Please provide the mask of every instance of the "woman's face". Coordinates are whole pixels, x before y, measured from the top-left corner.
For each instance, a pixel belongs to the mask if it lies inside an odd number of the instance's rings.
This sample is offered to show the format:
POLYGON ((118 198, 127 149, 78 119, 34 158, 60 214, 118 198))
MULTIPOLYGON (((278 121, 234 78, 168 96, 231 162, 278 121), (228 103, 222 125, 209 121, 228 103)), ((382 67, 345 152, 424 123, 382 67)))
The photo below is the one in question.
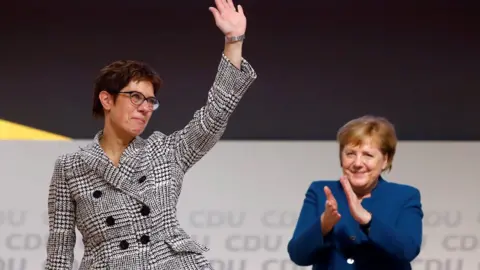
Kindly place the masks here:
POLYGON ((149 98, 154 97, 154 92, 153 85, 147 81, 131 81, 125 88, 120 91, 115 102, 112 96, 107 93, 104 93, 105 96, 100 95, 100 99, 105 109, 109 112, 106 121, 109 121, 116 129, 120 129, 123 132, 133 137, 140 135, 146 127, 152 115, 153 109, 151 105, 148 101, 145 101, 139 105, 135 105, 132 100, 137 101, 143 98, 149 98), (125 92, 130 92, 135 91, 133 96, 125 92))
POLYGON ((343 173, 347 176, 351 184, 354 189, 367 189, 375 185, 381 173, 388 165, 388 157, 382 153, 379 147, 370 140, 369 140, 359 145, 346 145, 341 152, 341 164, 343 173))

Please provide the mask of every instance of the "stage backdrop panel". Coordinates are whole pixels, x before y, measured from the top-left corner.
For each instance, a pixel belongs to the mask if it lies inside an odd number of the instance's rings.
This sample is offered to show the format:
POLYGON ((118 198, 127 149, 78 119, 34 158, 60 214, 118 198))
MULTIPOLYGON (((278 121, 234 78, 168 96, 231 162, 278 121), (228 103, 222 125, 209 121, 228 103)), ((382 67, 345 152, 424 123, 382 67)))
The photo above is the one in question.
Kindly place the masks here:
MULTIPOLYGON (((286 270, 305 269, 292 264, 289 260, 286 247, 293 230, 307 188, 313 180, 338 178, 340 174, 337 145, 333 142, 226 142, 222 141, 187 174, 179 206, 179 220, 186 231, 198 240, 212 248, 206 255, 211 259, 215 270, 286 270)), ((424 245, 421 253, 414 265, 414 270, 475 270, 480 268, 478 231, 480 226, 478 187, 478 167, 480 163, 480 142, 401 142, 394 163, 392 173, 385 175, 388 180, 414 185, 421 190, 425 213, 424 226, 424 245)), ((0 201, 0 270, 38 270, 44 265, 48 227, 46 211, 48 187, 55 159, 58 155, 76 150, 88 141, 62 142, 0 141, 1 176, 0 201)), ((78 233, 75 268, 77 269, 83 250, 81 237, 78 233)))

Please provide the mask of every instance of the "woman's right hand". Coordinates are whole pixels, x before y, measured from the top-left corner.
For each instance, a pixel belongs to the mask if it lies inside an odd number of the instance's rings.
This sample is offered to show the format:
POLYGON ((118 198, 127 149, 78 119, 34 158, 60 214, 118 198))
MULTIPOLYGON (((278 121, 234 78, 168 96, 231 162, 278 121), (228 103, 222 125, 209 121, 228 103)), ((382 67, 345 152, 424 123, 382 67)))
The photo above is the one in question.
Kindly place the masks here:
POLYGON ((338 211, 338 204, 331 191, 327 186, 326 187, 325 185, 324 190, 326 196, 325 209, 321 216, 321 227, 322 233, 324 236, 330 232, 338 221, 340 220, 341 216, 338 211))

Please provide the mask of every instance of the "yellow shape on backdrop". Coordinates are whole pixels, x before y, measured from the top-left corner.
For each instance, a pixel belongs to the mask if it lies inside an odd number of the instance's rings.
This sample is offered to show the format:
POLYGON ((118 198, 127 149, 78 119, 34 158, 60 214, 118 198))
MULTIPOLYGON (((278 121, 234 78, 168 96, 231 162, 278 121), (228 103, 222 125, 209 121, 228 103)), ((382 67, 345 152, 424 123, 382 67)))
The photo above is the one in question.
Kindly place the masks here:
POLYGON ((0 140, 40 140, 57 141, 61 140, 62 141, 67 141, 72 139, 67 137, 57 134, 30 127, 23 125, 0 119, 0 140))

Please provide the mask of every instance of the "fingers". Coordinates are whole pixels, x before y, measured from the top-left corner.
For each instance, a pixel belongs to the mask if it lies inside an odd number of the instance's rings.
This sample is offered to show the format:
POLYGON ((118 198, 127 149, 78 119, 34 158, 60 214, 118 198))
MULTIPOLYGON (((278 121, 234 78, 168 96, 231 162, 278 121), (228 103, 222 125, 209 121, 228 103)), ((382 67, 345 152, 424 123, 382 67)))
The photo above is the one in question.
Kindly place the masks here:
POLYGON ((344 190, 344 192, 346 196, 347 201, 349 205, 352 205, 352 196, 351 187, 347 184, 348 180, 342 179, 342 177, 340 181, 344 190))
POLYGON ((330 202, 332 201, 327 201, 326 204, 325 213, 329 216, 333 218, 340 218, 341 216, 339 212, 338 213, 338 208, 336 204, 337 203, 330 202))
POLYGON ((340 179, 341 184, 348 198, 351 194, 352 196, 353 191, 349 182, 348 178, 346 176, 342 176, 340 179))
MULTIPOLYGON (((225 10, 229 9, 235 11, 237 11, 235 8, 235 6, 233 0, 215 0, 215 3, 218 10, 220 14, 224 12, 225 10)), ((238 4, 238 12, 242 14, 243 16, 243 8, 239 5, 238 4)))
POLYGON ((330 189, 326 186, 325 185, 324 190, 326 197, 326 199, 330 201, 336 201, 330 189))
POLYGON ((218 10, 219 9, 217 9, 213 7, 209 7, 209 9, 212 13, 214 17, 215 20, 218 21, 220 20, 220 14, 218 10))
POLYGON ((325 194, 327 199, 325 203, 325 213, 331 218, 335 220, 338 220, 341 216, 339 212, 338 211, 338 205, 330 189, 326 186, 325 185, 324 190, 325 194))
POLYGON ((331 214, 335 221, 336 220, 337 220, 341 218, 341 217, 340 213, 336 210, 332 212, 331 213, 331 214))
POLYGON ((353 190, 351 185, 347 177, 348 176, 342 176, 341 181, 347 199, 350 204, 352 203, 356 203, 357 201, 357 197, 354 191, 353 190))
POLYGON ((342 186, 350 191, 351 190, 351 186, 349 184, 348 178, 345 176, 341 176, 340 181, 342 185, 342 186))
POLYGON ((331 191, 328 187, 325 186, 324 189, 327 199, 325 203, 325 208, 321 216, 322 230, 322 232, 324 235, 333 228, 334 225, 340 220, 341 216, 338 210, 338 205, 331 191))
POLYGON ((240 5, 238 5, 237 8, 238 12, 242 15, 244 15, 243 7, 240 5))
POLYGON ((339 215, 338 212, 338 205, 330 189, 326 186, 324 187, 324 191, 326 195, 326 204, 325 206, 326 210, 330 212, 335 215, 339 215))
POLYGON ((227 8, 228 4, 227 5, 226 0, 215 0, 215 3, 217 8, 219 12, 221 12, 227 8))
POLYGON ((225 0, 229 8, 233 9, 234 10, 235 10, 235 6, 234 5, 233 0, 225 0))
POLYGON ((327 209, 329 211, 338 211, 338 205, 334 202, 330 201, 326 201, 325 209, 327 209))

